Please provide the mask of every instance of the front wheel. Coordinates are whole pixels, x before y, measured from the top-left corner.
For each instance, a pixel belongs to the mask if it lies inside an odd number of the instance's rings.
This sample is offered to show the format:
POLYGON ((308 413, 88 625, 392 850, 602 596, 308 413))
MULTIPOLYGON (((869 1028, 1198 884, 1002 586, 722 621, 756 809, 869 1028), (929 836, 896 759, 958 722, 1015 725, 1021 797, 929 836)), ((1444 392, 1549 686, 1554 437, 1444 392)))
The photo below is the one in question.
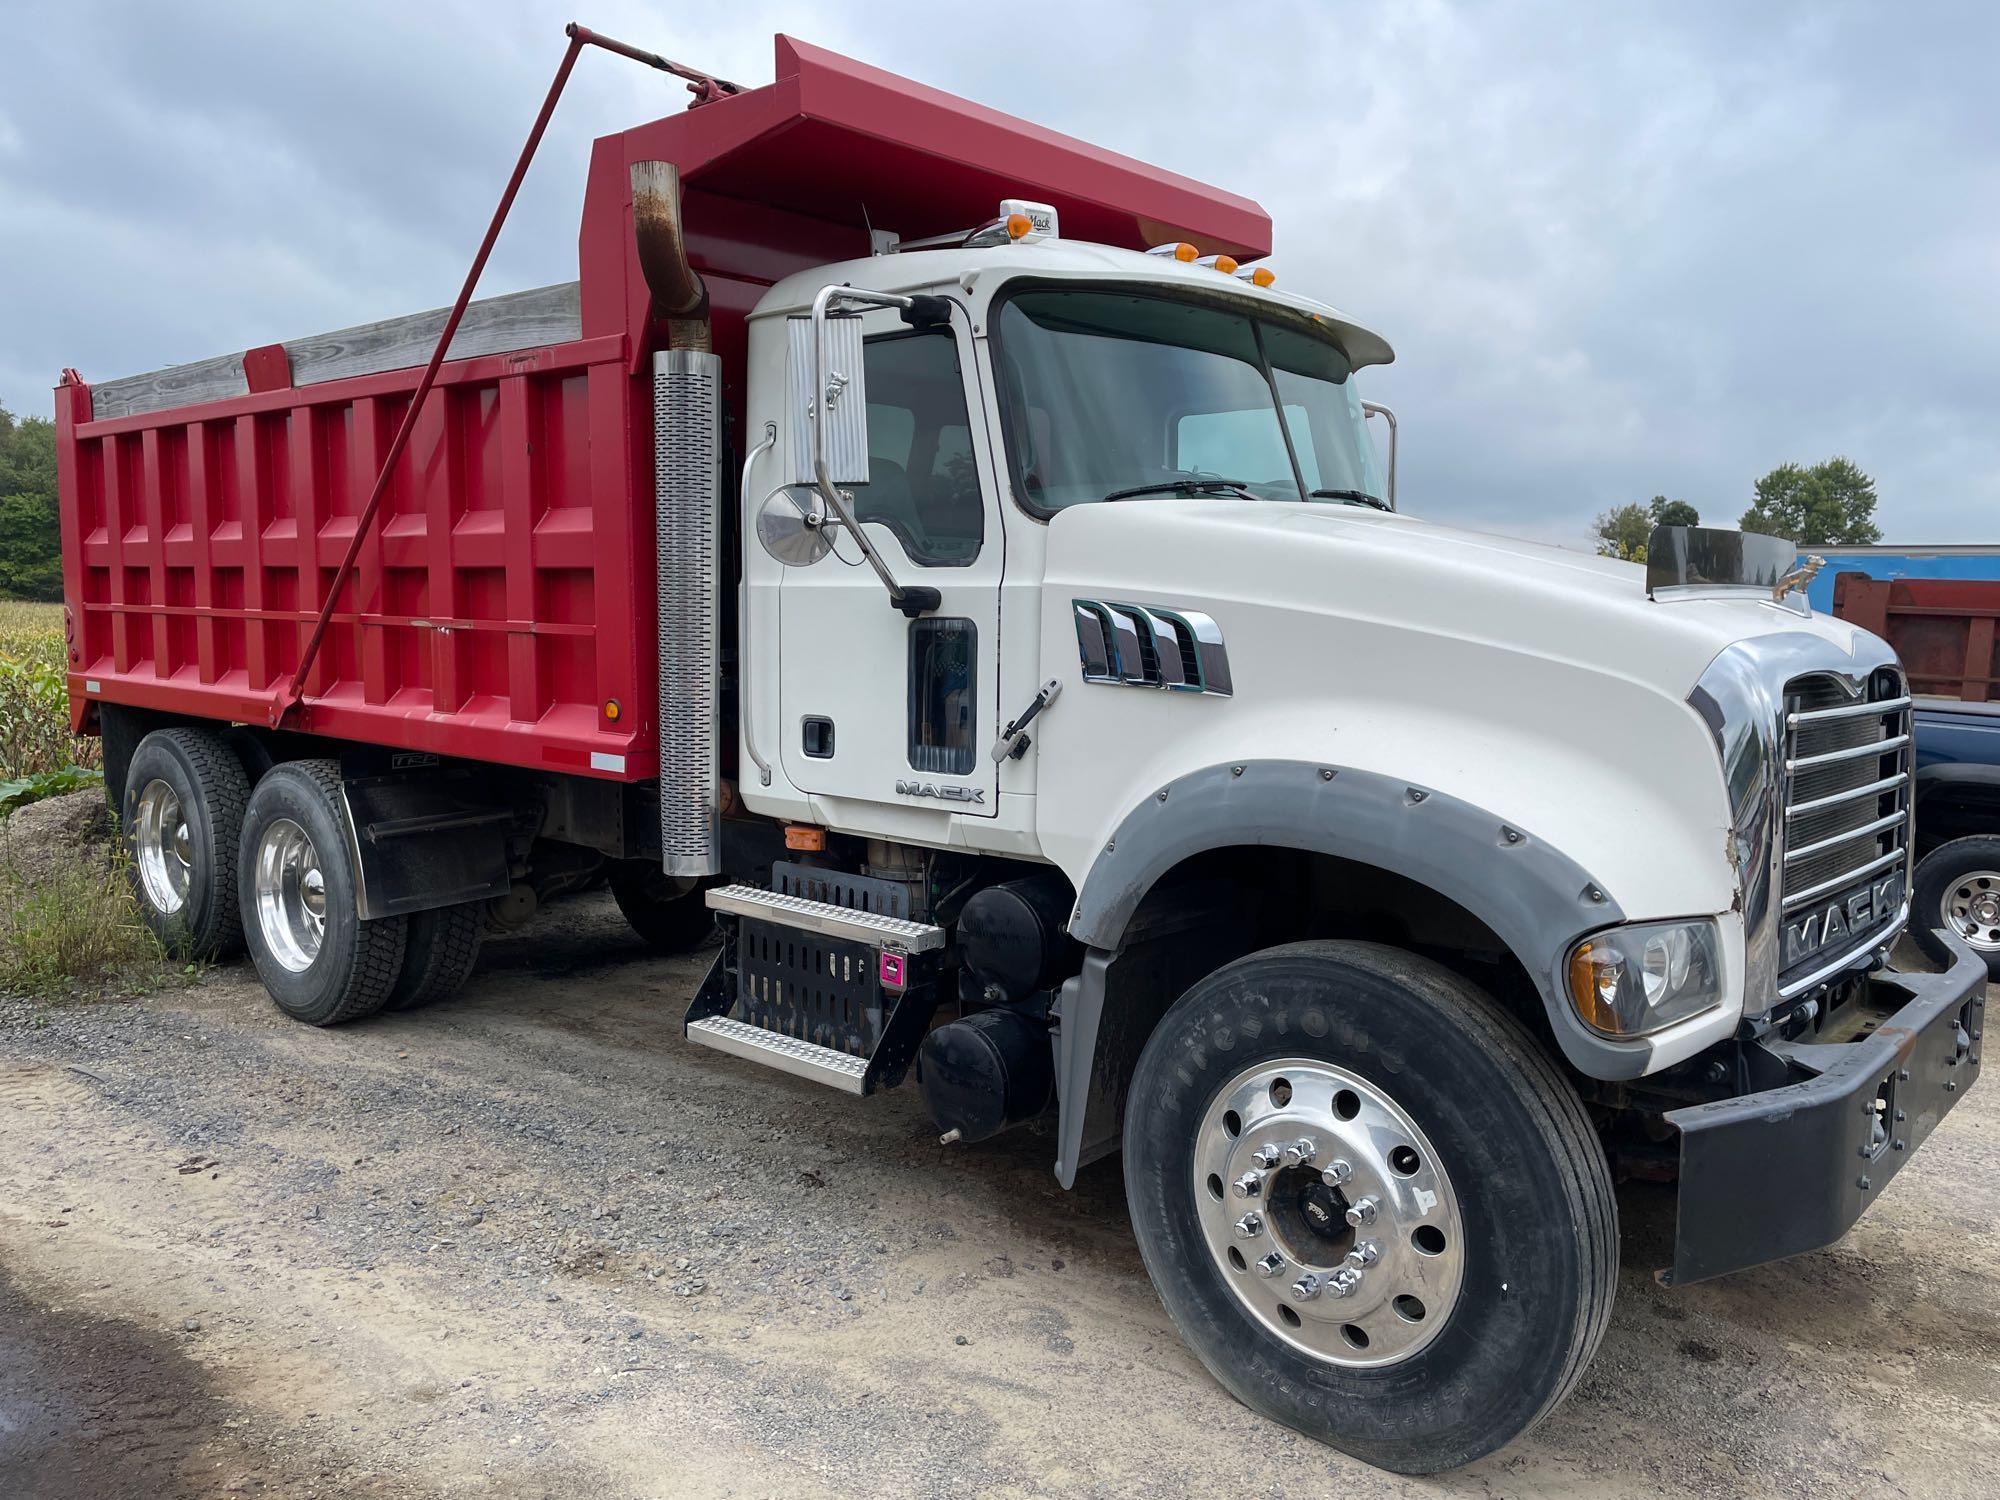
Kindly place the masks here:
POLYGON ((1572 1389, 1606 1328, 1615 1284, 1618 1228, 1606 1158, 1579 1099, 1529 1033, 1469 983, 1433 962, 1377 945, 1317 941, 1268 950, 1225 967, 1182 996, 1149 1039, 1132 1082, 1124 1138, 1129 1209, 1148 1271, 1180 1333, 1219 1381, 1253 1409, 1387 1470, 1427 1474, 1469 1463, 1524 1433, 1572 1389))

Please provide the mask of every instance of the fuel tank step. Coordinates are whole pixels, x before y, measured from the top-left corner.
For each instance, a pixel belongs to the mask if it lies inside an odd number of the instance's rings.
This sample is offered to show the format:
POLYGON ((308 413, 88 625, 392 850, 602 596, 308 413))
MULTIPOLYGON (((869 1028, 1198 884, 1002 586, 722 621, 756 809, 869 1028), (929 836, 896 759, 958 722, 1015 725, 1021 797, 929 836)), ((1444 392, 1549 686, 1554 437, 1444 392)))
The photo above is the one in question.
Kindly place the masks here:
POLYGON ((732 885, 710 889, 705 897, 708 908, 728 914, 910 954, 924 953, 944 947, 945 931, 936 926, 744 885, 732 885))
POLYGON ((724 1017, 716 1016, 690 1021, 685 1030, 690 1041, 860 1096, 867 1090, 868 1059, 724 1017))
POLYGON ((945 935, 943 928, 875 910, 889 895, 866 880, 828 878, 816 889, 844 896, 856 904, 844 905, 789 891, 734 884, 706 892, 706 904, 717 913, 724 941, 684 1020, 688 1040, 861 1096, 901 1083, 937 1007, 945 935))

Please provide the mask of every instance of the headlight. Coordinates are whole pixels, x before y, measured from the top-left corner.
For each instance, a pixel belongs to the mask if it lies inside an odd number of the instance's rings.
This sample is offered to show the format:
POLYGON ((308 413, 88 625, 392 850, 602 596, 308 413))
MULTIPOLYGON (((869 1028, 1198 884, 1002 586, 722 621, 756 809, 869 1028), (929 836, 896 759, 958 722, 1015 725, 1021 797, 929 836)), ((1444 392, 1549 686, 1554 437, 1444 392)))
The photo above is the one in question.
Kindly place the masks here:
POLYGON ((1624 926, 1597 933, 1577 943, 1570 951, 1566 966, 1571 1001, 1581 1019, 1596 1032, 1618 1038, 1645 1036, 1715 1006, 1723 999, 1716 924, 1711 920, 1624 926))

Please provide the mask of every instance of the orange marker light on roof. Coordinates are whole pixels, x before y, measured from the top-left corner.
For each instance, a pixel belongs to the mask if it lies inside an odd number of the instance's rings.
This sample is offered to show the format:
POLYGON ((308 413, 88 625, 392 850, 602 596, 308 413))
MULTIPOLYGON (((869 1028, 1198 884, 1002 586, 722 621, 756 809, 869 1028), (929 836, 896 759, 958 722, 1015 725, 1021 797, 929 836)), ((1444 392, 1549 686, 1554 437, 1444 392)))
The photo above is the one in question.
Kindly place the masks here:
POLYGON ((1199 253, 1198 249, 1194 244, 1186 242, 1170 242, 1150 247, 1146 253, 1150 255, 1168 257, 1182 263, 1191 263, 1197 260, 1199 253))
POLYGON ((1252 284, 1261 288, 1272 286, 1275 282, 1275 274, 1269 268, 1260 266, 1251 271, 1248 278, 1252 284))
POLYGON ((1031 217, 1024 213, 1017 212, 1007 215, 1006 228, 1010 240, 1019 241, 1033 231, 1034 223, 1031 217))
POLYGON ((1219 255, 1214 258, 1213 264, 1215 269, 1226 274, 1233 274, 1237 268, 1238 262, 1232 257, 1225 255, 1219 255))

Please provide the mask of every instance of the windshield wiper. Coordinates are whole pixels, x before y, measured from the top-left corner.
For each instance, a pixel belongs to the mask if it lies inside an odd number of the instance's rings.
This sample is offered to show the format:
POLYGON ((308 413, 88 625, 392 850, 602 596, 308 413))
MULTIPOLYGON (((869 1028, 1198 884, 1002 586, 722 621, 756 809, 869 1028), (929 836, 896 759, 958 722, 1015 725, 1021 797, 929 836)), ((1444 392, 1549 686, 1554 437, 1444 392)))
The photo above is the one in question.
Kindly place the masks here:
POLYGON ((1365 492, 1353 489, 1315 489, 1309 492, 1312 499, 1331 499, 1364 504, 1386 511, 1392 508, 1382 499, 1365 492))
POLYGON ((1216 476, 1195 476, 1191 475, 1117 490, 1102 496, 1103 501, 1113 501, 1160 493, 1174 493, 1193 495, 1220 490, 1235 492, 1245 498, 1254 499, 1245 482, 1216 476))

